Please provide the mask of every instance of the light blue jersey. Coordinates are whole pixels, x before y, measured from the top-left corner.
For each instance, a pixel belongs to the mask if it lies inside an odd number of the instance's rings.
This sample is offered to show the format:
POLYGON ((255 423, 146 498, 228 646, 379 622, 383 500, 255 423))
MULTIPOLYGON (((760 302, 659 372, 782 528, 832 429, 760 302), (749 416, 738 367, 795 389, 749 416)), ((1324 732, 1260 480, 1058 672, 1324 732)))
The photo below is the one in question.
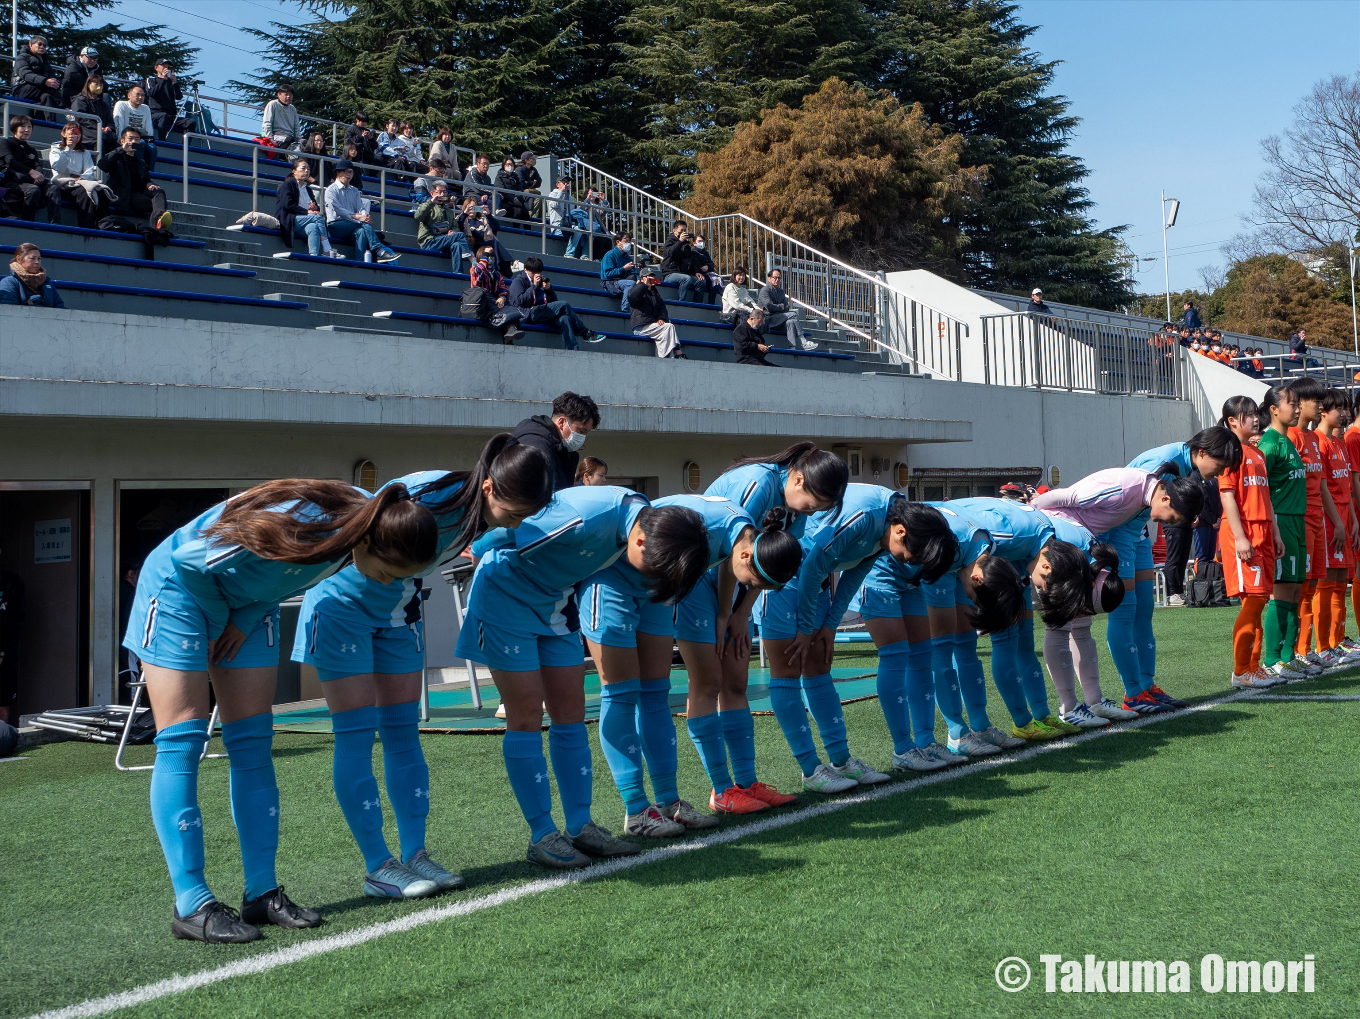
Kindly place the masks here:
POLYGON ((1075 545, 1090 557, 1091 545, 1097 540, 1087 528, 1055 515, 1048 518, 1058 539, 1075 545))
POLYGON ((949 508, 967 519, 987 533, 991 545, 990 552, 1019 566, 1025 566, 1036 557, 1044 545, 1055 536, 1054 526, 1050 518, 1036 508, 1025 504, 994 498, 971 498, 950 501, 949 508))
MULTIPOLYGON (((958 544, 958 549, 942 580, 977 560, 980 556, 991 551, 993 542, 988 532, 972 520, 955 511, 956 503, 930 502, 925 504, 940 511, 949 526, 958 544)), ((885 594, 900 595, 906 593, 908 588, 920 586, 920 565, 910 562, 901 562, 886 554, 875 558, 863 586, 885 594)))
POLYGON ((801 538, 811 515, 794 513, 785 505, 784 494, 790 471, 769 463, 762 463, 733 468, 722 475, 706 490, 705 495, 726 498, 744 509, 758 528, 762 525, 765 515, 773 508, 784 508, 789 514, 785 527, 795 538, 801 538))
POLYGON ((826 625, 836 626, 879 555, 885 554, 882 544, 890 506, 905 496, 877 485, 848 484, 841 513, 817 518, 809 526, 802 539, 805 554, 801 567, 791 587, 797 590, 797 626, 800 633, 814 633, 818 617, 818 598, 825 582, 835 571, 843 571, 826 625))
POLYGON ((1126 467, 1139 469, 1151 472, 1168 462, 1175 465, 1176 471, 1163 473, 1162 478, 1189 477, 1194 470, 1188 442, 1172 442, 1146 451, 1133 459, 1126 467))

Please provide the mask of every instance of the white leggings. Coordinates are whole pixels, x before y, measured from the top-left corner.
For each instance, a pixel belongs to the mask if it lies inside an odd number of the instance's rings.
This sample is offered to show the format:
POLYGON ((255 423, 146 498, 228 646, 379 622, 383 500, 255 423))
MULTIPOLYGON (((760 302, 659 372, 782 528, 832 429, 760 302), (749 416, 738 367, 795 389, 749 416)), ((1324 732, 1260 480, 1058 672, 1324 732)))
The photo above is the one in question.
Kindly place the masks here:
POLYGON ((1091 631, 1093 616, 1078 616, 1063 627, 1046 629, 1044 639, 1044 660, 1060 700, 1061 712, 1070 712, 1076 705, 1075 684, 1079 676, 1086 705, 1100 702, 1102 695, 1100 687, 1096 644, 1091 631))

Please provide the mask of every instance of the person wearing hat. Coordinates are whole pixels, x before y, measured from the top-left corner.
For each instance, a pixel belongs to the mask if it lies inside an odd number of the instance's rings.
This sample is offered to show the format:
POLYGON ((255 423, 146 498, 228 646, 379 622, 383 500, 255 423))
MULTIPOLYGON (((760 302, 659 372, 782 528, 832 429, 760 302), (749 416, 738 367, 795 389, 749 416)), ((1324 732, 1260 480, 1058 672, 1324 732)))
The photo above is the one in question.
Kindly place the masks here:
POLYGON ((84 88, 86 81, 91 74, 103 75, 99 65, 99 53, 94 46, 85 46, 76 54, 71 57, 65 68, 61 89, 61 98, 62 106, 70 108, 73 100, 84 88))
POLYGON ((18 54, 13 64, 13 95, 43 106, 55 108, 61 106, 61 94, 54 70, 46 58, 47 42, 44 36, 36 35, 30 39, 26 50, 18 54))
POLYGON ((360 190, 350 184, 354 171, 353 164, 348 160, 338 160, 334 167, 334 181, 326 188, 324 202, 328 234, 339 240, 352 240, 358 253, 364 261, 394 262, 400 257, 382 242, 371 222, 369 203, 360 190))
POLYGON ((631 326, 634 334, 646 336, 655 341, 658 357, 684 359, 685 355, 680 345, 676 329, 670 321, 666 305, 658 290, 662 279, 649 273, 641 278, 629 291, 627 296, 630 307, 631 326))
POLYGON ((1052 315, 1052 311, 1043 299, 1043 292, 1040 288, 1036 287, 1031 291, 1031 301, 1025 310, 1030 314, 1052 315))
MULTIPOLYGON (((515 172, 520 181, 520 191, 537 194, 541 194, 542 179, 536 168, 536 155, 530 151, 526 151, 521 154, 520 163, 515 172)), ((538 205, 537 201, 525 198, 526 212, 530 218, 538 218, 538 205)))
POLYGON ((157 139, 164 140, 173 128, 178 115, 178 105, 183 96, 183 92, 173 71, 169 59, 163 57, 157 60, 155 66, 155 77, 151 77, 146 80, 147 104, 150 108, 155 127, 157 139))

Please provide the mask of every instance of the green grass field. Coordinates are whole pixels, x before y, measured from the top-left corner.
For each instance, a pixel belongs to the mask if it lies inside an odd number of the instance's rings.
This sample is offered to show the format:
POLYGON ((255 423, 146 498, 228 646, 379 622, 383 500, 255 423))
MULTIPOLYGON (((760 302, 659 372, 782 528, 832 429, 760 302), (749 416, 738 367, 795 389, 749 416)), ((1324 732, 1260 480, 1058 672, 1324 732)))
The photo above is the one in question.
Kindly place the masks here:
MULTIPOLYGON (((979 770, 658 861, 119 1010, 123 1016, 757 1016, 1281 1015, 1353 1016, 1360 1012, 1360 930, 1354 817, 1360 816, 1360 701, 1241 699, 983 770, 979 770), (1045 994, 1040 954, 1080 959, 1089 952, 1101 959, 1190 961, 1190 994, 1045 994), (1199 959, 1208 952, 1242 960, 1316 960, 1316 993, 1207 994, 1200 990, 1199 959), (993 969, 1009 955, 1024 958, 1035 972, 1028 989, 1011 995, 998 988, 993 969)), ((393 905, 361 896, 362 865, 330 791, 330 738, 281 733, 274 748, 284 811, 279 873, 292 896, 327 913, 325 928, 293 934, 267 927, 265 940, 246 946, 205 946, 169 938, 171 894, 146 806, 149 773, 114 773, 111 748, 65 742, 25 751, 28 761, 0 765, 0 1017, 24 1016, 194 973, 532 882, 544 874, 522 861, 527 834, 503 773, 499 736, 425 736, 435 793, 429 843, 436 857, 466 875, 469 890, 443 899, 393 905)), ((1176 610, 1157 613, 1162 686, 1179 695, 1208 700, 1226 695, 1231 610, 1176 610)), ((225 902, 240 902, 239 856, 228 810, 226 761, 208 761, 200 778, 211 885, 225 902)), ((876 700, 846 706, 852 751, 884 767, 891 748, 876 700)), ((762 777, 791 790, 798 772, 772 717, 756 719, 762 777)), ((1360 695, 1360 675, 1340 675, 1272 691, 1292 695, 1360 695)), ((622 812, 597 745, 596 819, 616 828, 622 812)), ((696 753, 681 731, 681 790, 697 802, 705 785, 696 753)), ((1113 696, 1119 682, 1105 661, 1105 691, 1113 696)), ((1005 714, 993 690, 994 722, 1005 714)))

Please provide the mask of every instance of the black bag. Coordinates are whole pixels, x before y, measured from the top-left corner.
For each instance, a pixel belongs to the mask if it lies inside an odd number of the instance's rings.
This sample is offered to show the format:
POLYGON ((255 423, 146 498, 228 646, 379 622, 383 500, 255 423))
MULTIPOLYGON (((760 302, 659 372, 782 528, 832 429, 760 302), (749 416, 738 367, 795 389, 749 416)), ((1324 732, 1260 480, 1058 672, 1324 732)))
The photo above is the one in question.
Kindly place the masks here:
POLYGON ((140 233, 144 224, 140 224, 136 221, 127 217, 118 215, 108 215, 99 220, 97 225, 99 230, 136 234, 140 233))
POLYGON ((489 320, 496 309, 490 295, 481 287, 469 286, 462 294, 460 310, 462 317, 475 319, 485 323, 489 320))
POLYGON ((1225 580, 1221 564, 1216 561, 1209 561, 1201 565, 1188 586, 1186 604, 1190 607, 1226 607, 1232 604, 1227 597, 1225 580))

